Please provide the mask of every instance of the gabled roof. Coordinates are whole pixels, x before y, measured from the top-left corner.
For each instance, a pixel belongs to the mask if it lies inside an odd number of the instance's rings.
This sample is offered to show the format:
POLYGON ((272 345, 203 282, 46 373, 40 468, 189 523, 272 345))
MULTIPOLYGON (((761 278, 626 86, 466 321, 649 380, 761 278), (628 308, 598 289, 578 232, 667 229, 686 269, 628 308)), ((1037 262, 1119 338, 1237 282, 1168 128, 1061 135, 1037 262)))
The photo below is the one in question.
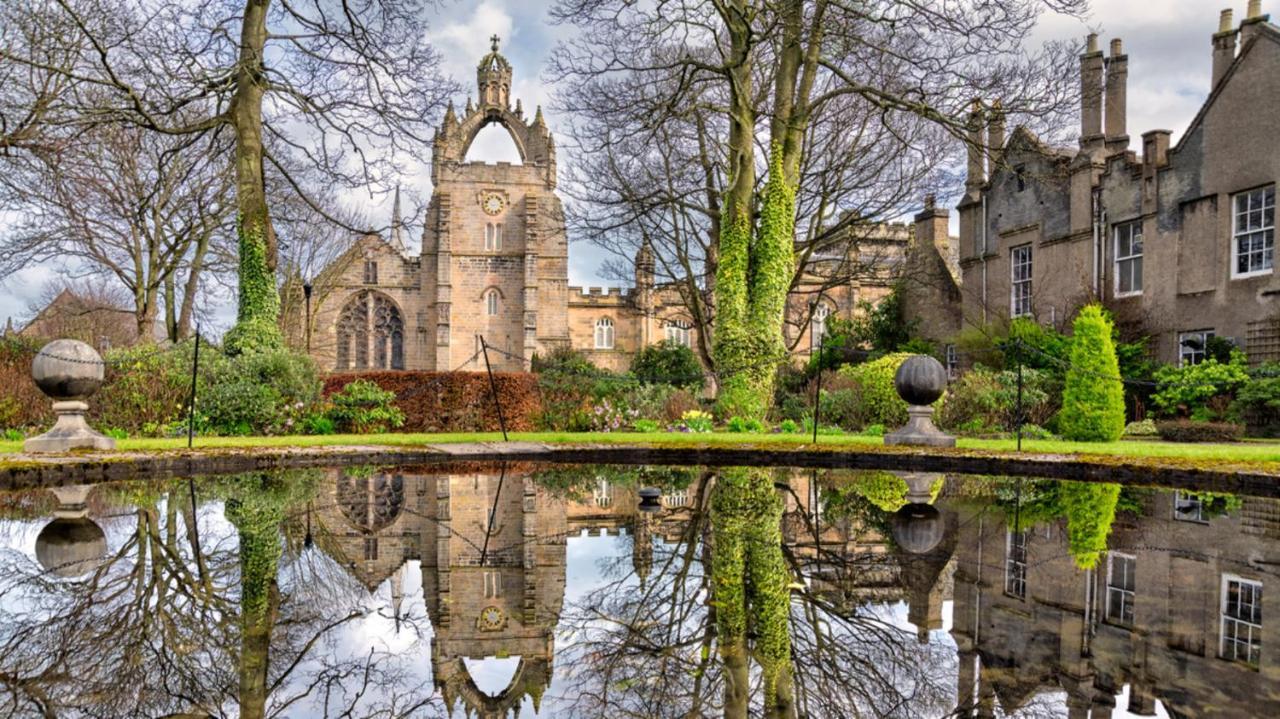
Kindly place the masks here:
POLYGON ((1253 38, 1241 48, 1239 53, 1220 81, 1216 85, 1173 149, 1175 151, 1181 150, 1187 140, 1202 124, 1209 110, 1217 100, 1254 47, 1265 38, 1271 42, 1280 44, 1280 28, 1268 22, 1257 22, 1257 31, 1253 38))

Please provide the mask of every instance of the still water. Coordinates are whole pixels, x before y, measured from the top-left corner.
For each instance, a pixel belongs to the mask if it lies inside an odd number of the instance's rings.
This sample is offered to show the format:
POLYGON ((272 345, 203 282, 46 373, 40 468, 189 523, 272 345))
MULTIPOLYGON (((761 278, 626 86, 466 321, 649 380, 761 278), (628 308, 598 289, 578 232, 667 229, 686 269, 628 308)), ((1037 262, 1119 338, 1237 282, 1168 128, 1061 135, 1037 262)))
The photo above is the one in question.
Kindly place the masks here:
POLYGON ((50 717, 656 717, 1280 716, 1280 646, 1268 584, 1280 583, 1280 499, 1032 479, 857 471, 570 466, 508 464, 336 469, 118 483, 0 493, 0 715, 50 717))

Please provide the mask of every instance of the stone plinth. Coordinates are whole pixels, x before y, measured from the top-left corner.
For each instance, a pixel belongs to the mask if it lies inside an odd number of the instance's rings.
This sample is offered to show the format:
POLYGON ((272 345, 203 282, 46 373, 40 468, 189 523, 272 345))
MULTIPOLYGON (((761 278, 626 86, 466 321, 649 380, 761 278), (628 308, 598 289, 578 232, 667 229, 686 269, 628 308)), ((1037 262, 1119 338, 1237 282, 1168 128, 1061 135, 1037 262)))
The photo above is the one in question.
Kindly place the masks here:
POLYGON ((942 396, 947 384, 947 374, 939 361, 927 355, 915 355, 905 360, 899 367, 895 375, 895 388, 900 397, 908 403, 908 423, 903 427, 884 436, 885 445, 900 445, 946 447, 953 447, 957 444, 955 438, 939 430, 932 421, 933 409, 932 404, 942 396))
POLYGON ((97 352, 87 344, 74 340, 60 339, 45 345, 33 360, 32 375, 38 387, 53 400, 53 409, 57 416, 55 426, 45 433, 24 442, 24 451, 30 453, 50 453, 84 449, 110 450, 115 448, 115 441, 90 428, 85 418, 89 406, 85 400, 101 387, 104 376, 104 364, 97 352))

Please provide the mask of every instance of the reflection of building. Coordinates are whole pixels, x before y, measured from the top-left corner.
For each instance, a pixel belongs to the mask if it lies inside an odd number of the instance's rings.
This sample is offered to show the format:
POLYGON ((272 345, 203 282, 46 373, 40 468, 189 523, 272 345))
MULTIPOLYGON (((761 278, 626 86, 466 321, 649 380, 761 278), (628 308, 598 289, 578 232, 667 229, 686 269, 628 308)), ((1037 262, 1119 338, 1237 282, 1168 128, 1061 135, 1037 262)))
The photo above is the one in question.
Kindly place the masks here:
POLYGON ((470 716, 503 717, 530 697, 536 706, 551 680, 554 632, 563 599, 565 578, 564 505, 536 487, 528 472, 502 471, 429 475, 376 473, 358 476, 335 470, 331 502, 319 501, 318 520, 323 530, 321 544, 372 591, 389 579, 396 604, 405 563, 414 559, 421 563, 426 606, 435 631, 431 659, 435 683, 450 708, 461 702, 470 716), (470 674, 468 660, 519 657, 509 684, 494 695, 480 689, 470 674))
POLYGON ((1013 533, 999 511, 962 512, 958 540, 953 632, 960 656, 959 701, 966 710, 990 717, 997 706, 1008 715, 1044 692, 1066 691, 1069 717, 1110 717, 1116 696, 1127 683, 1130 687, 1129 712, 1152 716, 1157 698, 1171 716, 1280 716, 1280 665, 1276 642, 1264 622, 1271 615, 1261 591, 1280 556, 1280 501, 1245 497, 1242 510, 1213 519, 1197 499, 1162 492, 1149 497, 1144 518, 1128 525, 1118 520, 1109 541, 1110 550, 1092 571, 1077 570, 1069 553, 1065 525, 1061 522, 1013 533))

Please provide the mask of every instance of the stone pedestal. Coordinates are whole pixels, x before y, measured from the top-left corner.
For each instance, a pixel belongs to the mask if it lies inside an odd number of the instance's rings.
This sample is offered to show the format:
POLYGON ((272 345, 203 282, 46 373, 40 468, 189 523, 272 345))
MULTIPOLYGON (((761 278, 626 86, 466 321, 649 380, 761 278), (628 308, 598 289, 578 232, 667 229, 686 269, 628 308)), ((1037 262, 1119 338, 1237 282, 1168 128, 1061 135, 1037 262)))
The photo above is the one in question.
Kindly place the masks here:
POLYGON ((937 447, 956 447, 956 439, 938 429, 932 420, 933 410, 932 406, 908 406, 909 420, 904 427, 886 434, 884 438, 884 445, 932 446, 937 447))
POLYGON ((59 401, 53 403, 53 409, 57 416, 56 425, 47 432, 24 442, 24 451, 30 453, 48 453, 65 452, 77 449, 115 450, 115 441, 93 430, 86 421, 85 415, 89 407, 87 403, 80 401, 59 401))
POLYGON ((115 448, 115 442, 90 428, 84 418, 89 407, 85 400, 101 387, 104 377, 104 364, 99 354, 89 345, 75 340, 59 339, 46 344, 35 357, 32 364, 32 376, 38 387, 53 400, 52 407, 58 418, 52 430, 24 442, 24 451, 30 453, 54 453, 82 449, 111 450, 115 448))

